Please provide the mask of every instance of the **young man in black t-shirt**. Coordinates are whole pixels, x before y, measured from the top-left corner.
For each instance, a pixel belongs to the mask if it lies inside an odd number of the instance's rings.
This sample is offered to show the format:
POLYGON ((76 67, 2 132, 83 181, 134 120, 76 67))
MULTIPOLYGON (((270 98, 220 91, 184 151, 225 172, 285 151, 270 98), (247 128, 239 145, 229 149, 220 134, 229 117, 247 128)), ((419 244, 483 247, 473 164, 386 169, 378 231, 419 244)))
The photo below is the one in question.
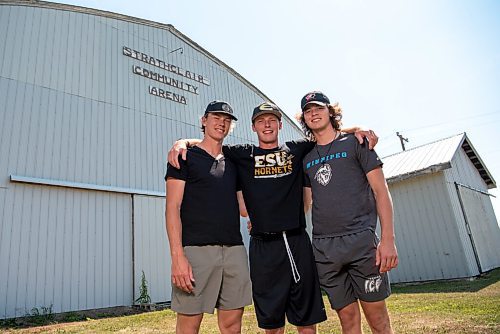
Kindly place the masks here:
POLYGON ((296 326, 299 333, 315 333, 316 324, 327 319, 320 289, 309 237, 305 230, 306 225, 302 194, 302 169, 301 162, 306 153, 312 148, 313 144, 305 141, 291 141, 280 146, 277 135, 282 126, 281 119, 281 110, 273 104, 263 103, 254 109, 252 117, 252 128, 259 138, 259 146, 243 145, 224 147, 224 152, 238 166, 238 174, 250 219, 252 223, 249 253, 253 298, 259 327, 266 329, 266 333, 280 333, 285 325, 285 315, 288 322, 296 326))
POLYGON ((188 157, 187 161, 182 161, 179 170, 169 165, 165 176, 167 193, 166 201, 166 224, 170 247, 172 264, 172 309, 177 312, 177 333, 198 333, 204 313, 213 313, 216 307, 220 331, 224 333, 237 333, 241 331, 241 323, 244 306, 251 304, 251 288, 246 251, 243 245, 240 229, 240 217, 237 196, 237 177, 235 165, 222 154, 222 143, 236 118, 233 114, 232 109, 226 102, 216 101, 209 104, 201 120, 204 138, 198 145, 189 149, 187 153, 188 157))
MULTIPOLYGON (((266 329, 266 333, 281 333, 285 324, 285 316, 291 324, 296 325, 299 333, 316 333, 316 324, 326 319, 326 315, 320 289, 309 237, 305 231, 305 221, 302 192, 303 187, 302 159, 315 145, 306 141, 291 141, 280 146, 277 135, 282 126, 281 119, 282 111, 273 104, 265 102, 255 108, 252 115, 252 128, 259 138, 259 146, 249 145, 223 146, 224 154, 236 164, 244 199, 252 224, 249 254, 253 296, 259 327, 266 329)), ((174 166, 178 165, 177 159, 187 141, 179 141, 169 153, 169 162, 174 166)), ((371 136, 372 143, 376 142, 376 136, 371 136)))

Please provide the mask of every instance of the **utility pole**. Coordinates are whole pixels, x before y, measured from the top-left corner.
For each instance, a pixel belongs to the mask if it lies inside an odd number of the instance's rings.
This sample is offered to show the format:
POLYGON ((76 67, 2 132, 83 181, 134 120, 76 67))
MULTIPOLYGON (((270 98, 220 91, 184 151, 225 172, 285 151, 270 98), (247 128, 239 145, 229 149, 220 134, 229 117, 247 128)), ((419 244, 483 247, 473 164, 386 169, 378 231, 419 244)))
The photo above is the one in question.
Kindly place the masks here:
POLYGON ((400 140, 403 151, 405 151, 405 147, 404 143, 405 141, 408 142, 408 138, 404 138, 403 135, 402 135, 398 132, 396 132, 396 133, 400 140))

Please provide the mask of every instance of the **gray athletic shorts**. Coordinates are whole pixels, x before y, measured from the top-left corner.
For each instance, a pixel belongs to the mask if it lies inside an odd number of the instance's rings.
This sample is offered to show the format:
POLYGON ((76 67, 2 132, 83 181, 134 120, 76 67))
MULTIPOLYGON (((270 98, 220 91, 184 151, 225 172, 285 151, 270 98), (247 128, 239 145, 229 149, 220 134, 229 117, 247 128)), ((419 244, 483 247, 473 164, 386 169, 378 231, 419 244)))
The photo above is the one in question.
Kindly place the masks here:
POLYGON ((184 252, 192 267, 195 281, 193 293, 187 293, 172 285, 172 299, 171 308, 176 312, 184 314, 194 314, 209 313, 213 314, 215 308, 223 310, 231 310, 241 308, 252 303, 251 285, 249 273, 247 252, 243 245, 233 246, 225 246, 209 245, 207 246, 188 246, 184 247, 184 252))
POLYGON ((388 297, 391 291, 387 273, 381 274, 376 263, 376 248, 379 240, 375 233, 369 229, 361 232, 337 237, 313 238, 312 244, 321 287, 327 293, 332 308, 338 310, 358 300, 370 302, 381 301, 388 297))

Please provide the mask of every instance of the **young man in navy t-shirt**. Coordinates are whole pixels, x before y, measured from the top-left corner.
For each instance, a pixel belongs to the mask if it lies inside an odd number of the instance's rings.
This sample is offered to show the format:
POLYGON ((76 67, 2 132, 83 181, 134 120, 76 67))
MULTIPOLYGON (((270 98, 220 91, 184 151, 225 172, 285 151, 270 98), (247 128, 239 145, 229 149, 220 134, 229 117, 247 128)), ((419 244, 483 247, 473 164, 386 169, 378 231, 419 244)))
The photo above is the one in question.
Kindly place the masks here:
POLYGON ((196 146, 189 148, 187 161, 182 161, 179 170, 168 164, 166 176, 166 225, 170 247, 172 284, 172 309, 177 312, 177 333, 198 333, 204 313, 213 313, 217 307, 218 324, 222 333, 240 333, 244 306, 251 304, 251 285, 249 276, 247 256, 240 231, 240 215, 237 196, 237 181, 236 166, 222 154, 222 143, 236 118, 230 105, 222 101, 214 101, 209 104, 201 120, 204 137, 196 146))

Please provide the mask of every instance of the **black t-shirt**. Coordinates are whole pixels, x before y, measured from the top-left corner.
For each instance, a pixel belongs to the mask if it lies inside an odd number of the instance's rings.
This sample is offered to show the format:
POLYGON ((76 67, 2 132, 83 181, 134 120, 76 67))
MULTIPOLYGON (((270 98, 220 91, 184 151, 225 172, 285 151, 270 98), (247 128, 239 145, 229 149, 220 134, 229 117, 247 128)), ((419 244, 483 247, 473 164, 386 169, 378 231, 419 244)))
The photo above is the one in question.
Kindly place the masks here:
POLYGON ((238 176, 249 215, 252 225, 252 235, 289 230, 306 227, 303 204, 303 173, 302 160, 307 153, 314 147, 314 143, 303 141, 291 141, 273 149, 262 149, 253 145, 223 146, 224 154, 234 162, 238 169, 238 176))
POLYGON ((240 231, 240 218, 236 193, 237 189, 237 177, 235 165, 228 159, 222 158, 218 160, 199 147, 193 147, 188 149, 186 162, 179 157, 181 168, 177 169, 168 164, 165 179, 169 177, 185 181, 185 188, 180 213, 182 225, 182 246, 221 245, 243 245, 242 238, 240 231))

